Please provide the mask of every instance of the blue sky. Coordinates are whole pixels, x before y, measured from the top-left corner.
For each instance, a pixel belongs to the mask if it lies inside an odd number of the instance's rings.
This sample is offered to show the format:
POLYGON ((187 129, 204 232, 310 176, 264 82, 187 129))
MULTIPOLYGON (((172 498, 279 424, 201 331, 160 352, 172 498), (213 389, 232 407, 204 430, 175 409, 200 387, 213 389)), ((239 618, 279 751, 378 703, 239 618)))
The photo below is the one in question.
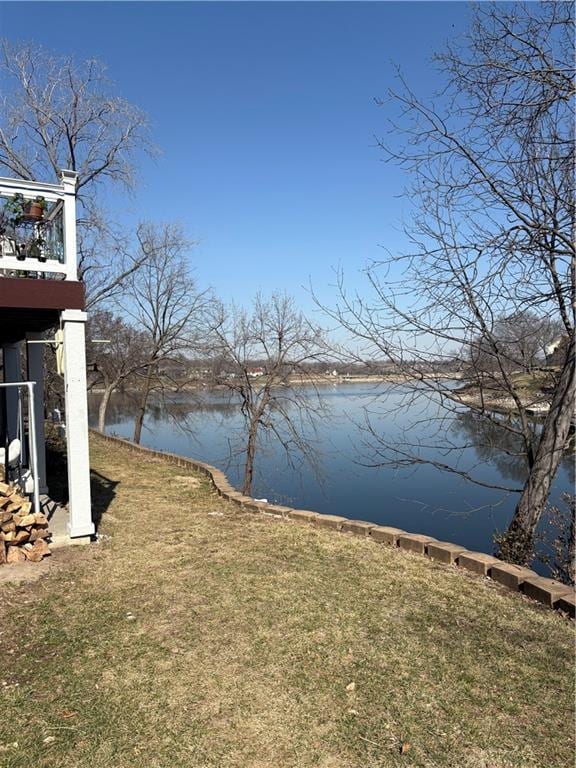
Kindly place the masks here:
POLYGON ((394 66, 398 64, 419 94, 431 93, 438 84, 429 60, 432 52, 466 28, 468 3, 253 2, 6 3, 0 3, 0 34, 12 40, 32 40, 55 52, 105 61, 119 94, 141 107, 150 116, 153 138, 163 152, 158 160, 142 162, 138 188, 132 198, 111 194, 108 201, 127 226, 141 219, 179 220, 200 243, 193 256, 200 284, 212 286, 224 299, 247 303, 256 291, 287 290, 305 310, 313 306, 306 287, 310 278, 321 297, 328 300, 333 267, 342 264, 352 286, 363 264, 382 255, 381 247, 402 249, 401 218, 408 205, 399 198, 405 182, 399 170, 384 162, 373 138, 386 130, 386 109, 374 104, 394 83, 394 66))

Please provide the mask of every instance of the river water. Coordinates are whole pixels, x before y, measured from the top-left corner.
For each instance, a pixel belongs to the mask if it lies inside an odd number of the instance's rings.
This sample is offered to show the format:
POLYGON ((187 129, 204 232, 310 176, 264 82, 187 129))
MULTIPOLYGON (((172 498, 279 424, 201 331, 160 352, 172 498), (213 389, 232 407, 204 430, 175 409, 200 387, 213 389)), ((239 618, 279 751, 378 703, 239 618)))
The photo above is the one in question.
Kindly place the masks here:
MULTIPOLYGON (((390 525, 461 544, 469 549, 491 552, 494 532, 507 528, 518 494, 472 484, 458 474, 442 471, 425 462, 400 466, 369 466, 389 458, 389 447, 400 447, 408 454, 456 467, 486 484, 519 489, 526 474, 522 459, 514 455, 518 448, 505 429, 487 429, 465 408, 448 418, 436 400, 423 393, 414 398, 403 385, 337 384, 320 388, 326 413, 313 434, 309 431, 315 466, 295 455, 290 466, 282 448, 272 441, 264 441, 257 454, 255 480, 252 495, 276 503, 390 525), (371 435, 365 428, 367 411, 370 415, 371 435)), ((222 391, 172 394, 169 404, 152 398, 142 437, 143 445, 203 460, 225 471, 232 485, 240 488, 242 475, 241 441, 243 422, 238 406, 222 391)), ((115 395, 109 405, 107 431, 131 438, 136 400, 128 395, 115 395)), ((571 491, 575 482, 573 457, 567 456, 556 478, 552 501, 558 502, 563 491, 571 491)), ((90 395, 90 423, 97 425, 98 395, 90 395)))

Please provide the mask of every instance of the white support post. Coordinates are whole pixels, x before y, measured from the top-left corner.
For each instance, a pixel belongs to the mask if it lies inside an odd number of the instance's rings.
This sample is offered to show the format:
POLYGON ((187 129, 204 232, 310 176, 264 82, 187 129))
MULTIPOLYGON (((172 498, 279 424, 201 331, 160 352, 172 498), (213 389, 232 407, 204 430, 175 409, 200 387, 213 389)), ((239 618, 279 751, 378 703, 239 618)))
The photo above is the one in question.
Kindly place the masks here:
POLYGON ((61 170, 61 179, 64 190, 64 245, 66 272, 66 278, 69 280, 78 280, 77 263, 76 218, 76 195, 77 173, 67 170, 61 170))
MULTIPOLYGON (((48 491, 46 480, 46 463, 44 413, 45 404, 43 344, 27 344, 27 362, 28 380, 35 382, 34 395, 34 420, 36 432, 37 462, 37 480, 39 493, 45 495, 48 491)), ((42 334, 35 333, 27 334, 27 340, 42 340, 42 334)))
POLYGON ((63 329, 64 374, 69 498, 69 515, 68 532, 70 537, 86 537, 95 533, 91 513, 90 481, 86 374, 85 331, 86 313, 79 310, 66 310, 61 313, 63 329))
MULTIPOLYGON (((3 346, 4 374, 4 383, 14 383, 22 380, 21 371, 20 344, 16 343, 3 346)), ((17 437, 18 429, 18 415, 19 393, 18 388, 14 387, 6 389, 6 407, 7 413, 6 430, 7 444, 17 437)))

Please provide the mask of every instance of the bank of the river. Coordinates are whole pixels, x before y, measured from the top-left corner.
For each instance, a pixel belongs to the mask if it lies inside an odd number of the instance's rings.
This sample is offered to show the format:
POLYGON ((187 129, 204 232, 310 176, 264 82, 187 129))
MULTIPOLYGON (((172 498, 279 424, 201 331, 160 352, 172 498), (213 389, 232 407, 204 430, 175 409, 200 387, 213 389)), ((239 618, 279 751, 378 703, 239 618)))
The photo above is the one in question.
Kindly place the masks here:
POLYGON ((11 768, 136 768, 140 766, 214 768, 374 768, 404 766, 423 768, 562 768, 573 763, 573 626, 561 616, 466 573, 360 539, 242 512, 217 497, 205 478, 157 459, 132 453, 93 436, 91 444, 95 512, 101 516, 101 544, 57 553, 49 574, 37 583, 0 588, 0 619, 3 628, 1 764, 11 768))
MULTIPOLYGON (((494 382, 490 384, 486 384, 481 388, 472 381, 459 388, 451 391, 450 396, 456 401, 465 405, 497 412, 512 414, 518 414, 518 407, 508 390, 494 382)), ((551 371, 545 370, 527 374, 511 374, 511 379, 515 387, 515 392, 525 410, 535 416, 543 416, 549 411, 551 400, 550 387, 552 383, 551 376, 551 371)))
MULTIPOLYGON (((516 403, 512 397, 501 392, 489 394, 481 394, 477 391, 473 390, 467 390, 463 391, 452 391, 450 394, 451 398, 459 403, 479 409, 513 415, 518 414, 518 408, 516 403)), ((534 416, 543 416, 549 411, 550 405, 550 397, 543 394, 533 396, 521 396, 520 400, 525 410, 534 416)))

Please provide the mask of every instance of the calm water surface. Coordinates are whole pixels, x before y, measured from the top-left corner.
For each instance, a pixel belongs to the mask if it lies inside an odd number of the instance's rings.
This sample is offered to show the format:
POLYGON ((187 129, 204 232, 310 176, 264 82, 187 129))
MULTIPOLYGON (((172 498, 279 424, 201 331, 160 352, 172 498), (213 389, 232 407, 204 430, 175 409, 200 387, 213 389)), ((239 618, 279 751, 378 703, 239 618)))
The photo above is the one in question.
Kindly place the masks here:
MULTIPOLYGON (((448 463, 458 460, 459 469, 472 471, 483 482, 512 488, 521 487, 525 472, 522 461, 509 455, 515 450, 505 432, 491 431, 477 424, 467 409, 448 419, 439 420, 444 412, 424 394, 403 409, 408 390, 399 385, 385 385, 339 384, 321 389, 328 413, 314 437, 315 471, 306 463, 296 460, 295 466, 288 466, 283 450, 273 443, 262 445, 256 460, 256 476, 252 495, 276 503, 385 524, 455 542, 475 550, 492 551, 494 531, 506 529, 518 495, 479 486, 425 464, 402 468, 362 466, 376 457, 368 445, 366 431, 359 428, 368 407, 375 432, 385 445, 407 439, 421 443, 421 456, 448 463)), ((174 395, 168 405, 152 401, 141 440, 146 446, 204 460, 225 471, 233 485, 240 487, 242 474, 239 438, 242 432, 242 418, 237 407, 223 392, 207 392, 174 395)), ((107 428, 110 433, 131 438, 136 401, 126 395, 116 395, 109 406, 107 428)), ((553 497, 556 502, 563 491, 571 491, 574 482, 573 457, 567 457, 556 479, 553 497)), ((97 424, 98 395, 90 395, 90 421, 97 424)))

